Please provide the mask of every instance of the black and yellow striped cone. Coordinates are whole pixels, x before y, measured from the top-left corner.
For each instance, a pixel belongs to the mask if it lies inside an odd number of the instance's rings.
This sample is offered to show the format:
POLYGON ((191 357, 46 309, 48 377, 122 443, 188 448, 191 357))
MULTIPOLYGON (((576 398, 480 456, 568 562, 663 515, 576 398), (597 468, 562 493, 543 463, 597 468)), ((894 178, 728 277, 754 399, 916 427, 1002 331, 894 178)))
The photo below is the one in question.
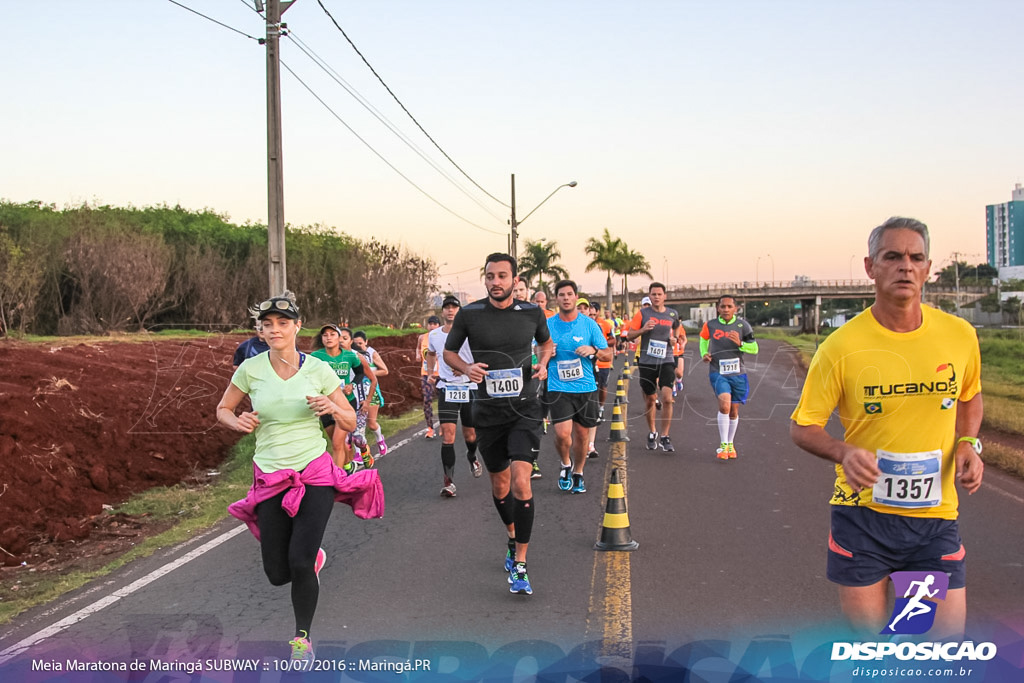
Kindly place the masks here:
POLYGON ((595 544, 595 549, 605 551, 631 551, 637 549, 639 544, 631 538, 623 485, 620 483, 619 468, 613 469, 609 486, 606 507, 600 541, 595 544))
POLYGON ((623 416, 623 409, 617 397, 613 407, 612 418, 610 428, 609 441, 614 443, 623 442, 628 442, 629 438, 626 432, 623 416))
POLYGON ((621 375, 621 377, 630 377, 632 374, 630 359, 630 355, 627 355, 623 368, 621 375))
POLYGON ((620 403, 625 404, 629 402, 624 386, 624 382, 621 374, 617 381, 616 388, 615 396, 615 400, 620 403))

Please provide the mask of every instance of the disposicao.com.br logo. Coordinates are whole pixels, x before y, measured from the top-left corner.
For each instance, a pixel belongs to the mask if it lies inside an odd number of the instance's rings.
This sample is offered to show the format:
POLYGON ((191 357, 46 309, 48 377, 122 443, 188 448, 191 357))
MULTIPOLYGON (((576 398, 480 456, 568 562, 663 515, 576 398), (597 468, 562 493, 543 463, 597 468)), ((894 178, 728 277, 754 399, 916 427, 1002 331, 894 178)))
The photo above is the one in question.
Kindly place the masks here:
MULTIPOLYGON (((933 626, 938 602, 945 599, 948 588, 948 576, 942 572, 895 572, 889 576, 893 581, 896 598, 890 619, 879 635, 918 635, 926 633, 933 626)), ((975 644, 971 641, 958 642, 833 642, 831 657, 832 661, 847 660, 879 660, 892 655, 900 660, 986 661, 996 657, 997 647, 989 642, 975 644)))

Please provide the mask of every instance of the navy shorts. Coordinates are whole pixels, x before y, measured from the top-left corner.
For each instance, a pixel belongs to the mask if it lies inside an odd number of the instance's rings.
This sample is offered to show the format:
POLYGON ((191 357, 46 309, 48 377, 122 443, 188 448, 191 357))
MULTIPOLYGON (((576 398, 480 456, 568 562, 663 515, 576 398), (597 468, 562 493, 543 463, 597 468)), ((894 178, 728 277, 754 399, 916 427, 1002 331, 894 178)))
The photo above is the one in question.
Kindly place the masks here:
POLYGON ((604 388, 607 386, 608 380, 610 373, 611 368, 597 368, 595 371, 595 377, 598 388, 604 388))
POLYGON ((828 544, 827 576, 830 581, 841 585, 855 587, 874 585, 896 571, 940 571, 949 575, 949 589, 965 587, 965 553, 959 533, 957 520, 909 517, 904 515, 885 514, 863 507, 833 505, 831 511, 831 529, 828 544))
POLYGON ((731 401, 734 403, 745 404, 749 393, 749 382, 746 374, 726 375, 722 375, 717 372, 711 371, 709 374, 709 379, 716 396, 727 393, 731 395, 731 401))

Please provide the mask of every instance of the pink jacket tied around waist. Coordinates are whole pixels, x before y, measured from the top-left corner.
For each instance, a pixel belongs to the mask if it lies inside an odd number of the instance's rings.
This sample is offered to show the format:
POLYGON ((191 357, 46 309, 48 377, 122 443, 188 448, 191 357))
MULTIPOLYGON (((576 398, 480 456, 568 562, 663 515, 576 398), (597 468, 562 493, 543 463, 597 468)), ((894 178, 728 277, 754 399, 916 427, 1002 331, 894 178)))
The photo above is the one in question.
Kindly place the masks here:
POLYGON ((383 516, 385 505, 383 487, 377 470, 362 470, 350 475, 335 465, 328 452, 313 460, 302 472, 287 469, 265 474, 254 462, 253 467, 254 473, 253 484, 245 498, 230 505, 227 512, 245 523, 258 541, 261 535, 257 524, 256 505, 273 497, 287 490, 282 502, 282 507, 292 518, 296 515, 305 492, 305 486, 332 486, 335 490, 335 501, 350 505, 356 516, 364 519, 379 518, 383 516))

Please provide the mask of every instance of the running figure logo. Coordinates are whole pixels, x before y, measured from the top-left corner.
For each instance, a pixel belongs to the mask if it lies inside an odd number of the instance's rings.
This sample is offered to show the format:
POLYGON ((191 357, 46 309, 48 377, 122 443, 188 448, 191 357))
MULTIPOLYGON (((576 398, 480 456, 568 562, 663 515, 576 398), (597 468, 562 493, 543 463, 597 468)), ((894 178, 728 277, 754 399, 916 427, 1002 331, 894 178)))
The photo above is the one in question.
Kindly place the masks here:
POLYGON ((934 622, 937 600, 945 600, 949 578, 944 572, 896 572, 891 575, 897 597, 889 624, 882 630, 880 634, 923 634, 931 628, 934 622))

